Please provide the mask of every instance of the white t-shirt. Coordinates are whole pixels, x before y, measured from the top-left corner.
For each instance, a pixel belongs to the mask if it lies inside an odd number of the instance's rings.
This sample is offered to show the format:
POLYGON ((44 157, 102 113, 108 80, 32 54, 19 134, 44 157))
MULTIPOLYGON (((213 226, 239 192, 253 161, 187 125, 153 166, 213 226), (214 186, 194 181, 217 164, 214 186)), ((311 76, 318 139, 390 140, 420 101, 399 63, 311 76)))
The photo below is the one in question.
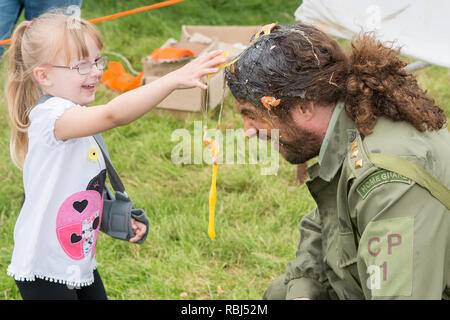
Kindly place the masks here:
POLYGON ((103 205, 103 191, 106 175, 105 163, 101 151, 93 137, 76 138, 58 142, 54 135, 54 123, 68 107, 84 108, 67 100, 56 97, 44 96, 32 110, 29 117, 31 123, 28 130, 28 152, 24 163, 23 176, 25 200, 14 229, 14 240, 15 244, 11 263, 8 268, 8 274, 19 280, 33 280, 39 278, 75 286, 86 286, 93 283, 93 271, 96 267, 95 252, 96 242, 99 230, 103 205))

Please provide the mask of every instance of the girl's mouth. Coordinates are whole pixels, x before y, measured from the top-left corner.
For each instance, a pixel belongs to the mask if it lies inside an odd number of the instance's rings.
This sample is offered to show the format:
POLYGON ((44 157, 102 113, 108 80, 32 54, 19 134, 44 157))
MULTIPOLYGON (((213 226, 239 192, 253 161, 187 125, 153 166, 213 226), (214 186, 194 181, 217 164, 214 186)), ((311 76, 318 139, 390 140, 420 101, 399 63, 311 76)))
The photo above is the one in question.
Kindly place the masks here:
POLYGON ((95 84, 91 84, 93 85, 83 85, 82 88, 90 92, 94 92, 96 87, 95 84))

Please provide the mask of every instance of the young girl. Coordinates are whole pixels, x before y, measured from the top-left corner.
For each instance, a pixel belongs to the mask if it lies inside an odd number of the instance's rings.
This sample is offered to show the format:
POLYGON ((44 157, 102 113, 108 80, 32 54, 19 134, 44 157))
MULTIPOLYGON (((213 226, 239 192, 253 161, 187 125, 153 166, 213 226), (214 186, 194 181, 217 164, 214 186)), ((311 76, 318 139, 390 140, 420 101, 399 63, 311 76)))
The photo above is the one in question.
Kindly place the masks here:
MULTIPOLYGON (((120 126, 126 125, 143 116, 174 90, 193 87, 207 88, 200 80, 205 75, 218 71, 217 65, 225 62, 221 51, 215 51, 201 56, 179 69, 151 83, 120 95, 107 104, 88 108, 84 106, 94 101, 96 89, 108 60, 101 56, 102 42, 99 32, 93 25, 83 20, 60 14, 45 14, 30 22, 23 22, 15 29, 10 50, 10 71, 7 87, 7 99, 12 126, 11 147, 11 156, 16 165, 23 169, 23 178, 26 197, 14 230, 15 245, 8 274, 13 276, 24 299, 106 299, 106 294, 100 277, 96 270, 95 249, 102 211, 102 197, 106 174, 105 164, 101 152, 92 135, 120 126)), ((145 233, 145 225, 133 221, 136 236, 129 241, 137 242, 145 233)))

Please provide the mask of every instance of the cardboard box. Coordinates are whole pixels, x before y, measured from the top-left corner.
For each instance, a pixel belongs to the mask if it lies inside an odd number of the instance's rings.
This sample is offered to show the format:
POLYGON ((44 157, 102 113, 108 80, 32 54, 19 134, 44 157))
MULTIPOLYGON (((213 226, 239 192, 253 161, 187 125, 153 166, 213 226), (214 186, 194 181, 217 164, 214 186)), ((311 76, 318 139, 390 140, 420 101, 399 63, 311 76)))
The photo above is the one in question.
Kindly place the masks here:
MULTIPOLYGON (((260 30, 260 26, 190 26, 182 25, 181 41, 169 40, 161 47, 170 46, 176 48, 182 48, 191 50, 195 57, 206 51, 210 51, 218 49, 229 52, 229 59, 241 53, 249 43, 251 36, 260 30)), ((202 95, 204 92, 199 88, 176 90, 160 103, 157 108, 177 111, 200 112, 202 109, 202 95)), ((143 59, 144 69, 144 76, 142 81, 142 85, 155 80, 164 75, 181 67, 193 59, 188 57, 177 60, 152 60, 149 56, 143 59)), ((229 91, 228 87, 224 86, 224 71, 222 70, 210 78, 209 89, 209 107, 211 111, 220 104, 229 91)))
POLYGON ((151 77, 156 76, 160 77, 177 69, 183 66, 202 53, 206 51, 210 51, 216 49, 217 45, 216 41, 212 41, 211 43, 203 43, 187 41, 177 41, 169 39, 161 48, 167 47, 187 49, 191 51, 194 55, 194 57, 188 56, 180 59, 174 60, 154 60, 149 56, 145 57, 142 62, 144 67, 144 77, 151 77))
MULTIPOLYGON (((184 89, 176 90, 167 97, 162 102, 158 104, 157 108, 167 109, 181 111, 198 112, 202 110, 202 89, 198 88, 184 89)), ((144 69, 144 76, 142 80, 142 86, 160 77, 181 67, 193 59, 193 57, 188 57, 176 60, 153 60, 148 56, 143 59, 144 69)), ((211 77, 209 87, 208 97, 209 101, 209 108, 212 110, 220 104, 224 96, 228 93, 228 89, 224 92, 223 88, 224 74, 223 70, 211 77)), ((166 42, 162 47, 171 46, 169 47, 188 49, 192 51, 195 57, 206 51, 211 51, 217 49, 217 41, 212 39, 205 43, 188 41, 187 40, 175 41, 174 40, 166 42)))
POLYGON ((261 26, 201 26, 183 25, 181 39, 182 41, 187 40, 187 41, 197 33, 201 34, 207 37, 216 39, 220 42, 231 44, 235 44, 239 43, 245 46, 248 46, 250 42, 250 38, 257 32, 260 30, 261 26))
MULTIPOLYGON (((198 112, 202 111, 202 101, 204 90, 197 88, 192 88, 190 89, 180 89, 173 92, 160 103, 157 107, 158 108, 181 111, 185 111, 198 112)), ((215 75, 211 77, 209 85, 208 100, 209 98, 209 111, 220 105, 223 99, 228 93, 228 88, 224 88, 224 71, 222 70, 215 75)), ((142 85, 146 84, 159 78, 156 76, 145 76, 142 81, 142 85)))
POLYGON ((191 39, 196 39, 200 38, 200 35, 207 38, 217 40, 217 49, 219 49, 228 52, 230 58, 236 57, 249 45, 251 37, 260 30, 261 26, 202 26, 182 25, 182 31, 181 40, 188 41, 191 39))

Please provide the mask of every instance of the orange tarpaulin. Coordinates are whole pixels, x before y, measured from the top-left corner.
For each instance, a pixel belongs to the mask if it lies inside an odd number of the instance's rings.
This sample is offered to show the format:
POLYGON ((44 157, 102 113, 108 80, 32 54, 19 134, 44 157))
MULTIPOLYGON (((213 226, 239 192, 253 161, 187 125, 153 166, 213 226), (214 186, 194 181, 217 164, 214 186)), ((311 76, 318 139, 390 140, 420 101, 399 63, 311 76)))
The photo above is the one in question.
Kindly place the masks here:
POLYGON ((179 48, 166 47, 164 48, 159 48, 154 50, 149 56, 154 60, 175 60, 180 59, 186 56, 194 56, 194 54, 191 50, 179 48))
POLYGON ((134 89, 140 86, 141 80, 144 73, 142 72, 136 77, 133 76, 127 73, 124 68, 120 63, 115 61, 111 61, 108 65, 107 71, 105 70, 100 81, 110 88, 121 91, 126 91, 134 89))

